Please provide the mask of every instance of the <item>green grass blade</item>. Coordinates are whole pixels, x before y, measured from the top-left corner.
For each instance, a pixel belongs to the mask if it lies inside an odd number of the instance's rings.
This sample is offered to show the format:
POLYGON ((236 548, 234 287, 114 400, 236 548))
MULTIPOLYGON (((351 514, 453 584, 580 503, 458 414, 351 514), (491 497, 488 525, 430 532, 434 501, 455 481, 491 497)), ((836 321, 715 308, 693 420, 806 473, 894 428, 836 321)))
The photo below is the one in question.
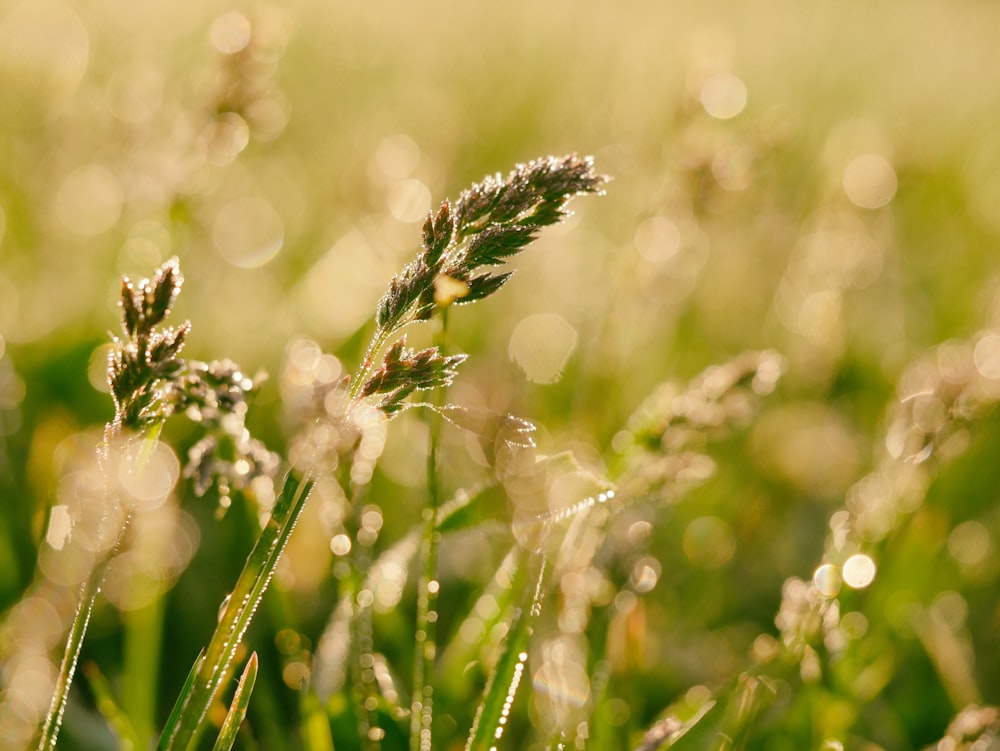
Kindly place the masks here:
POLYGON ((104 717, 120 740, 120 748, 140 749, 145 747, 141 742, 131 720, 126 714, 115 697, 108 681, 95 663, 87 662, 81 669, 95 697, 97 708, 104 717))
POLYGON ((194 682, 189 684, 178 698, 171 721, 163 731, 158 748, 162 751, 185 751, 204 724, 209 707, 222 688, 244 634, 256 611, 312 488, 313 480, 309 478, 298 478, 289 473, 269 519, 248 558, 235 587, 227 599, 216 629, 203 656, 199 660, 194 682))
POLYGON ((123 708, 131 720, 139 741, 136 748, 148 749, 155 739, 158 722, 156 712, 162 649, 165 602, 164 598, 158 596, 153 602, 141 608, 123 613, 122 617, 125 629, 125 641, 124 652, 126 668, 121 692, 123 708))
MULTIPOLYGON (((516 611, 499 658, 487 683, 483 698, 478 708, 465 751, 487 751, 495 746, 503 732, 504 724, 502 720, 509 712, 523 676, 528 655, 527 649, 532 631, 532 625, 539 614, 543 597, 543 582, 545 571, 544 559, 539 560, 537 581, 529 606, 516 611)), ((521 549, 521 564, 526 563, 527 553, 521 549)))
POLYGON ((302 732, 303 750, 308 751, 334 751, 333 739, 329 717, 314 692, 306 691, 302 698, 302 713, 303 719, 302 732))
MULTIPOLYGON (((56 743, 61 726, 70 689, 94 605, 100 589, 112 553, 109 557, 97 565, 87 579, 81 592, 81 598, 74 616, 67 639, 49 710, 42 729, 37 751, 55 751, 56 743)), ((126 534, 131 520, 131 511, 128 511, 113 550, 116 550, 126 534)))
POLYGON ((99 591, 99 586, 93 574, 86 584, 69 632, 52 699, 42 730, 38 751, 54 751, 66 706, 69 692, 95 600, 99 591))
POLYGON ((257 653, 253 652, 250 657, 235 690, 231 705, 224 720, 219 734, 213 747, 213 751, 230 751, 234 744, 239 730, 245 717, 256 678, 258 665, 257 653))
POLYGON ((719 693, 719 699, 706 702, 691 718, 678 727, 671 727, 661 737, 657 737, 657 725, 651 729, 639 750, 662 748, 676 749, 680 751, 708 749, 715 751, 725 751, 744 748, 755 718, 772 703, 776 693, 773 685, 765 678, 744 673, 730 683, 727 689, 719 693))
POLYGON ((196 658, 179 694, 178 700, 173 708, 165 726, 167 728, 172 728, 176 727, 180 719, 181 712, 185 705, 182 700, 193 692, 196 679, 205 655, 205 651, 203 648, 196 658))

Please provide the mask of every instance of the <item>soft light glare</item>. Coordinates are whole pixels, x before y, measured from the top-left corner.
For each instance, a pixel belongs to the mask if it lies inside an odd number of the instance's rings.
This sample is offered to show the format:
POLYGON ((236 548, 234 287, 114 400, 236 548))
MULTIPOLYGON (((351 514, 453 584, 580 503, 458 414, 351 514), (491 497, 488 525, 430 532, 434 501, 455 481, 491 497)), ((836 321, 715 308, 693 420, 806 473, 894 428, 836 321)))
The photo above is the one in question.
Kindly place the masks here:
POLYGON ((817 568, 813 577, 813 583, 822 595, 830 598, 834 597, 839 593, 841 585, 841 576, 836 566, 832 564, 824 564, 817 568))
POLYGON ((992 550, 992 543, 989 531, 986 526, 975 520, 959 523, 949 534, 947 546, 950 554, 962 567, 971 567, 980 564, 992 550))
POLYGON ((876 566, 874 562, 869 556, 862 554, 855 554, 845 561, 842 568, 842 575, 845 584, 854 589, 864 589, 873 582, 876 572, 876 566))
POLYGON ((376 149, 374 157, 374 164, 380 173, 391 179, 400 180, 410 177, 416 169, 420 161, 420 150, 418 145, 408 136, 404 134, 394 134, 386 137, 381 141, 376 149))
POLYGON ((162 503, 175 485, 180 473, 179 461, 173 451, 165 443, 157 442, 150 449, 146 440, 129 447, 119 466, 118 476, 123 488, 138 502, 145 507, 153 507, 162 503))
POLYGON ((670 260, 677 254, 681 247, 682 239, 681 232, 676 223, 666 216, 656 216, 645 220, 639 225, 634 234, 634 244, 640 255, 645 259, 653 263, 662 263, 670 260))
POLYGON ((360 229, 350 229, 309 269, 292 298, 299 307, 301 317, 311 328, 332 339, 349 335, 365 322, 371 314, 370 306, 383 293, 384 279, 393 273, 393 268, 380 259, 386 249, 378 244, 371 242, 360 229), (337 290, 337 294, 330 294, 331 290, 337 290))
POLYGON ((264 265, 273 259, 281 249, 284 241, 284 223, 269 201, 252 195, 233 200, 222 207, 216 215, 212 228, 212 239, 218 254, 234 266, 245 268, 256 268, 264 265))
POLYGON ((118 179, 103 165, 91 164, 76 169, 64 179, 58 190, 55 208, 57 216, 68 229, 78 234, 89 237, 98 235, 108 230, 118 221, 123 208, 124 194, 118 179))
POLYGON ((556 314, 544 313, 527 316, 517 325, 512 333, 509 344, 509 355, 521 368, 528 379, 536 383, 549 384, 558 381, 561 377, 563 369, 576 346, 578 338, 575 328, 564 318, 556 314))
POLYGON ((60 504, 52 507, 50 515, 49 524, 46 534, 46 541, 54 550, 61 550, 71 534, 72 524, 68 505, 60 504))
POLYGON ((983 377, 990 379, 1000 379, 1000 334, 989 334, 982 337, 975 346, 974 355, 974 360, 976 368, 983 377))
POLYGON ((95 348, 88 362, 88 379, 94 389, 102 393, 109 393, 110 389, 107 378, 108 360, 110 354, 112 350, 112 344, 104 344, 95 348))
POLYGON ((8 4, 7 8, 13 7, 0 24, 0 74, 7 80, 18 80, 23 86, 63 95, 71 92, 77 87, 87 68, 89 57, 89 37, 87 29, 80 17, 68 5, 52 0, 28 0, 24 2, 8 4))
POLYGON ((898 185, 896 174, 891 164, 880 154, 866 154, 854 158, 846 167, 842 182, 844 190, 850 201, 861 208, 876 209, 889 203, 895 195, 898 185))
POLYGON ((700 93, 700 101, 709 115, 718 119, 730 119, 741 113, 747 104, 747 88, 741 79, 729 72, 723 72, 708 77, 702 85, 700 93))
POLYGON ((138 124, 146 122, 153 118, 161 105, 165 86, 163 73, 153 66, 136 62, 121 65, 109 78, 106 91, 107 103, 114 116, 121 121, 133 124, 138 124))
POLYGON ((735 192, 747 189, 750 185, 751 172, 753 160, 753 155, 749 148, 742 146, 734 146, 720 150, 713 160, 711 167, 713 176, 720 187, 725 190, 735 192))
POLYGON ((401 222, 414 223, 423 220, 430 208, 432 198, 430 191, 422 181, 415 179, 405 179, 394 184, 390 189, 387 198, 388 209, 394 218, 401 222))
POLYGON ((237 11, 231 11, 220 16, 212 23, 209 33, 211 44, 220 52, 224 54, 234 54, 242 50, 249 44, 251 36, 251 25, 247 18, 241 13, 237 11))
POLYGON ((352 546, 350 537, 347 535, 342 533, 334 536, 331 541, 330 546, 333 553, 338 556, 342 556, 347 555, 350 551, 352 546))

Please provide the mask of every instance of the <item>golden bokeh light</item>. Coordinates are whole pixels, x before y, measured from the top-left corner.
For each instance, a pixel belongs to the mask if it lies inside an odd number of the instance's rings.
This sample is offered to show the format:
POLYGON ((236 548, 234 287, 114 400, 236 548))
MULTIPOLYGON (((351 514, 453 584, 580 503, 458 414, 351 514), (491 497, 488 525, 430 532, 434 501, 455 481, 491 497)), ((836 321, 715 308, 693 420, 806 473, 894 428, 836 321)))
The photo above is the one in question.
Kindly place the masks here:
POLYGON ((554 313, 539 313, 526 317, 520 321, 512 332, 509 343, 509 355, 521 368, 529 380, 542 384, 556 383, 561 377, 563 370, 576 347, 578 339, 577 330, 563 317, 554 313))

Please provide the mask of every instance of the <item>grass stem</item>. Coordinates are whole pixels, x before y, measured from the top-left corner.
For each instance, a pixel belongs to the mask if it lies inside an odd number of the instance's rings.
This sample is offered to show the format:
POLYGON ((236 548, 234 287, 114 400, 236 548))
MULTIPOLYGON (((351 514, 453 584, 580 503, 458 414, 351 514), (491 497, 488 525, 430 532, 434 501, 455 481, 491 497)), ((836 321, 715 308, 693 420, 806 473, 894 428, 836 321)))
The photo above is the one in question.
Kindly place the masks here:
MULTIPOLYGON (((411 712, 410 751, 430 751, 432 746, 433 688, 430 681, 436 654, 436 607, 439 584, 437 577, 438 545, 441 535, 437 528, 437 519, 442 500, 438 458, 440 446, 441 417, 434 409, 427 412, 429 431, 429 442, 427 460, 427 504, 423 512, 424 524, 420 552, 421 573, 418 582, 418 592, 415 639, 416 644, 411 712)), ((443 352, 446 343, 447 327, 447 308, 442 308, 441 325, 435 336, 435 345, 443 352)), ((432 396, 433 404, 439 408, 444 402, 445 387, 438 387, 432 396)))

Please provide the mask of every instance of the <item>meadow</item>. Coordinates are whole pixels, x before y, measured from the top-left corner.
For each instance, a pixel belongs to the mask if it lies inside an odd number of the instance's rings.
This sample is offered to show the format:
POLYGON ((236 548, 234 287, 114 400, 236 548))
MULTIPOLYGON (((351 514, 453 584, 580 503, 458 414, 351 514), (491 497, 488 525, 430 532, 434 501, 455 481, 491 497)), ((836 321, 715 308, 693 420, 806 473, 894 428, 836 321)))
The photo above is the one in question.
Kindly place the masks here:
POLYGON ((769 749, 985 751, 1000 748, 1000 463, 1000 130, 999 8, 987 2, 754 3, 556 2, 365 4, 0 0, 0 749, 533 750, 769 749))

